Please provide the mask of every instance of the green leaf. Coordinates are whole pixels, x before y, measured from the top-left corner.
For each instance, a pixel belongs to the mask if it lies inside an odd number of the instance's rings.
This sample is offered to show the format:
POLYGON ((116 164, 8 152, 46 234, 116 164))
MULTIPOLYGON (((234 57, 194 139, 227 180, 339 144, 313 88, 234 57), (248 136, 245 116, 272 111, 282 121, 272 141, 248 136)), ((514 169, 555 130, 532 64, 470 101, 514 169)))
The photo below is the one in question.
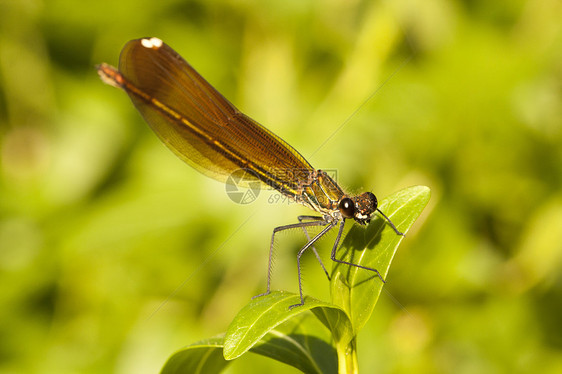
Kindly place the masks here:
POLYGON ((331 332, 326 329, 319 320, 309 313, 304 313, 285 322, 269 332, 249 352, 257 353, 274 359, 292 366, 305 373, 314 373, 319 374, 330 373, 337 374, 338 360, 336 351, 332 344, 331 332))
MULTIPOLYGON (((284 323, 267 333, 250 351, 290 365, 305 373, 325 374, 336 374, 338 361, 335 348, 331 344, 331 333, 323 326, 319 320, 309 313, 304 313, 284 323)), ((185 348, 174 354, 168 361, 162 370, 162 374, 191 373, 218 373, 228 365, 229 361, 225 360, 222 355, 224 338, 221 336, 199 342, 185 348)))
POLYGON ((255 298, 240 311, 229 327, 225 336, 224 357, 229 360, 239 357, 255 345, 269 332, 282 323, 306 311, 312 310, 317 316, 321 316, 320 321, 329 329, 336 340, 345 343, 353 339, 351 324, 345 312, 336 306, 306 296, 304 305, 290 309, 288 307, 301 302, 298 294, 276 291, 268 295, 255 298))
POLYGON ((182 374, 186 373, 199 374, 211 374, 220 373, 230 362, 224 359, 222 354, 223 342, 223 337, 221 336, 198 342, 179 351, 170 357, 160 372, 163 374, 182 374))
MULTIPOLYGON (((351 321, 355 334, 361 329, 370 317, 381 292, 383 283, 375 273, 367 270, 338 263, 334 263, 332 274, 331 287, 332 302, 345 310, 351 321)), ((390 265, 398 246, 404 237, 396 233, 383 217, 377 217, 365 228, 355 224, 349 231, 340 248, 337 257, 343 260, 378 270, 381 276, 386 279, 390 265)), ((415 186, 400 191, 386 198, 380 203, 379 208, 394 224, 402 233, 407 233, 430 199, 430 191, 428 187, 422 186, 415 186)))

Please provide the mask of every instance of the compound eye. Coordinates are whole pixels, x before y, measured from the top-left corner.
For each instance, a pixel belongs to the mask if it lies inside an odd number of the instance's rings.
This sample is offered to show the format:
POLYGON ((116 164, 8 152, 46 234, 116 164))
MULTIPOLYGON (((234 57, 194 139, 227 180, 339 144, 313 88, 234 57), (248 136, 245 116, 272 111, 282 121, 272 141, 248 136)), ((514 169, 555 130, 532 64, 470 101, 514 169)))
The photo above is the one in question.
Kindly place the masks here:
POLYGON ((350 198, 343 198, 340 202, 338 206, 338 208, 344 218, 353 218, 355 214, 355 206, 353 200, 350 198))

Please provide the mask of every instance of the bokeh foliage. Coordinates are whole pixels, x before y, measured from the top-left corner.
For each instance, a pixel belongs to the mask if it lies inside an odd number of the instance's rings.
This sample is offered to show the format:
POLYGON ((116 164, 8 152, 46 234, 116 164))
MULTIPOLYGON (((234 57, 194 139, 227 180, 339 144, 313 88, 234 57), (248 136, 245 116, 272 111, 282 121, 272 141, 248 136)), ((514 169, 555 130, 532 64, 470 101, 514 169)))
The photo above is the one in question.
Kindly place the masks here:
MULTIPOLYGON (((401 246, 388 277, 387 291, 359 338, 359 363, 365 372, 375 367, 378 372, 562 372, 562 45, 561 4, 558 0, 472 1, 342 1, 108 1, 82 2, 65 0, 29 1, 1 0, 0 11, 0 372, 155 373, 178 348, 224 330, 241 306, 265 287, 267 246, 273 226, 291 222, 306 210, 285 204, 269 205, 266 190, 255 204, 242 207, 231 202, 220 185, 185 166, 154 137, 123 93, 100 83, 93 66, 103 61, 116 65, 120 49, 129 39, 157 35, 173 47, 238 107, 295 146, 315 167, 337 170, 339 182, 354 192, 369 188, 382 197, 409 185, 428 185, 433 192, 430 207, 401 246)), ((294 254, 304 238, 297 232, 279 238, 274 284, 275 289, 297 290, 294 254)), ((307 293, 327 300, 328 284, 311 255, 305 264, 304 282, 307 293)), ((290 368, 257 357, 245 357, 228 368, 230 373, 253 371, 295 372, 290 368)), ((328 238, 320 252, 328 259, 328 238)))

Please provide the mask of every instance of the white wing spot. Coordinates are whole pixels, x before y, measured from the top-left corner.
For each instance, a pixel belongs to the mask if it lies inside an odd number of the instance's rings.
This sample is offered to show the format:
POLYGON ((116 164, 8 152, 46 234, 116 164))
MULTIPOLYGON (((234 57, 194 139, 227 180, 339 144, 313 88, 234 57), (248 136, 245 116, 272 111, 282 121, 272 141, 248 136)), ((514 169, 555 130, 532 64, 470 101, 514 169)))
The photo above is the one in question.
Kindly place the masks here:
POLYGON ((145 47, 145 48, 156 49, 160 48, 162 46, 163 42, 159 38, 153 37, 149 39, 142 39, 141 41, 141 45, 145 47))

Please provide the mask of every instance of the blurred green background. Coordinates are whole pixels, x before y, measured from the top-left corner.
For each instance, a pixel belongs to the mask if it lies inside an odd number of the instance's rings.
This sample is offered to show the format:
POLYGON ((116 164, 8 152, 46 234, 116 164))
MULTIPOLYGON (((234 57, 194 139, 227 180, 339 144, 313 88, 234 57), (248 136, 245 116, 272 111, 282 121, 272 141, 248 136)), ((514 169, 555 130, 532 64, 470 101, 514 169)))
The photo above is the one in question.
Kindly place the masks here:
MULTIPOLYGON (((0 0, 0 373, 156 373, 177 348, 224 331, 238 310, 254 295, 265 290, 268 243, 274 226, 293 222, 306 208, 268 203, 271 191, 263 191, 256 203, 245 206, 232 203, 222 185, 187 167, 158 141, 123 92, 102 84, 93 67, 101 61, 116 65, 121 47, 130 39, 155 35, 169 44, 238 107, 292 144, 317 168, 338 170, 338 181, 351 192, 372 190, 381 198, 410 185, 427 185, 433 190, 431 203, 399 249, 374 316, 358 338, 359 362, 363 372, 396 373, 487 373, 562 372, 562 3, 557 0, 467 1, 424 0, 370 1, 346 0, 312 1, 285 0, 251 1, 141 1, 0 0)), ((305 238, 298 231, 279 237, 272 288, 297 291, 295 253, 305 238)), ((229 373, 259 372, 292 373, 296 370, 251 354, 230 365, 229 373)), ((304 292, 328 301, 328 283, 311 255, 304 264, 304 292)), ((319 245, 324 259, 329 262, 330 238, 319 245)))

